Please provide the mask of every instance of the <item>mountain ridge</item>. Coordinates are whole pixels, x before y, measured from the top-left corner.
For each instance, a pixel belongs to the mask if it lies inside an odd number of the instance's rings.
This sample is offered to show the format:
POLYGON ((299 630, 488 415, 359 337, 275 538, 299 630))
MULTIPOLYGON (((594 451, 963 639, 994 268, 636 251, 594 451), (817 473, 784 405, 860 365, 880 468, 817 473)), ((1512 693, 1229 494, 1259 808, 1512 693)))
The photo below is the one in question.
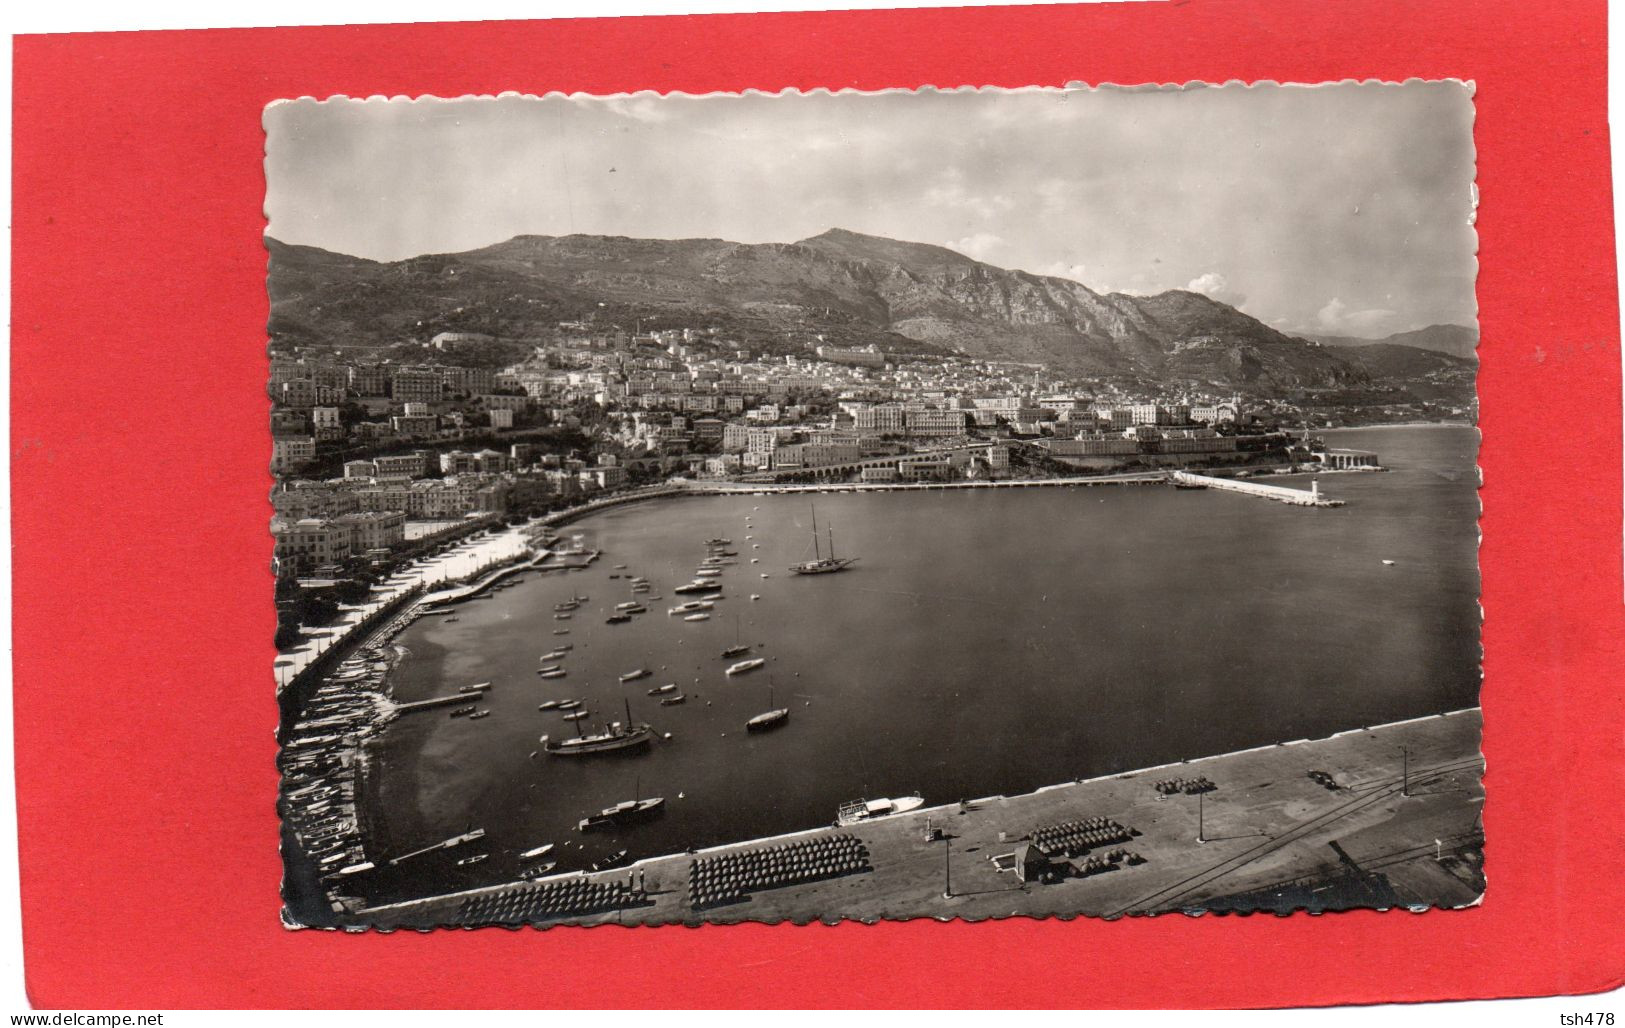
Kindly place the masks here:
POLYGON ((1330 335, 1314 335, 1306 337, 1325 345, 1352 349, 1378 345, 1402 345, 1476 361, 1479 333, 1476 328, 1449 323, 1438 323, 1419 329, 1394 333, 1383 337, 1376 338, 1330 335))
POLYGON ((473 250, 377 262, 269 238, 272 343, 327 344, 424 340, 441 330, 480 331, 510 339, 539 335, 563 321, 594 315, 616 323, 649 327, 715 326, 728 336, 773 352, 803 351, 820 341, 837 345, 874 344, 889 352, 956 353, 975 358, 1040 362, 1065 373, 1178 381, 1269 393, 1302 389, 1364 387, 1373 380, 1369 361, 1351 360, 1337 349, 1279 332, 1229 305, 1187 289, 1148 296, 1097 292, 1071 279, 995 267, 946 247, 834 229, 791 243, 741 243, 714 238, 668 240, 584 234, 519 236, 473 250))

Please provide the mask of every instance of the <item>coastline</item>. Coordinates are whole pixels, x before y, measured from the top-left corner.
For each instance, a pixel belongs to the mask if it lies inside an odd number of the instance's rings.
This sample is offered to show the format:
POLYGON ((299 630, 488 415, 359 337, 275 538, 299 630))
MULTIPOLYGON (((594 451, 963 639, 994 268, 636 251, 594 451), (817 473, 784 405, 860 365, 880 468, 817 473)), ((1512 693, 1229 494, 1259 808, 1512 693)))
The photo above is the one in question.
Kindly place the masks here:
MULTIPOLYGON (((554 525, 564 525, 591 514, 621 506, 629 506, 645 500, 663 499, 675 496, 705 494, 708 490, 671 486, 605 497, 561 511, 549 516, 546 521, 554 525)), ((740 488, 734 488, 720 491, 722 495, 734 495, 751 492, 802 491, 835 491, 826 486, 822 490, 817 486, 794 486, 782 488, 746 483, 740 488)), ((506 574, 511 574, 516 568, 511 567, 504 569, 498 569, 491 574, 490 580, 477 582, 461 588, 462 598, 478 594, 481 589, 486 588, 495 580, 506 574)), ((540 534, 539 526, 544 519, 539 519, 508 529, 510 533, 540 534)), ((794 839, 804 836, 810 837, 815 836, 823 829, 804 829, 790 835, 773 837, 778 841, 794 839)), ((717 848, 716 852, 725 852, 754 844, 748 843, 722 843, 717 848)), ((1031 795, 1042 795, 1053 789, 1066 789, 1069 785, 1082 783, 1064 783, 1059 786, 1047 786, 1036 789, 1031 795)), ((667 849, 668 839, 659 841, 659 846, 645 846, 641 852, 660 852, 667 849)), ((1040 777, 1029 777, 1023 780, 1022 785, 1029 786, 1049 778, 1046 773, 1040 777)), ((1090 480, 1090 484, 1116 484, 1120 481, 1097 477, 1090 480)), ((1069 507, 1071 502, 1059 495, 1053 499, 1064 506, 1069 507)), ((752 826, 750 822, 743 821, 737 826, 744 831, 749 831, 752 826)), ((1050 483, 1055 480, 1030 480, 1027 484, 1037 485, 1050 483)), ((375 855, 376 846, 370 844, 367 848, 370 855, 375 855)), ((1003 796, 988 797, 989 801, 1005 801, 1003 796)), ((712 835, 706 841, 728 837, 725 835, 712 835)), ((679 838, 670 840, 680 846, 684 844, 684 840, 679 838)), ((791 823, 804 822, 802 816, 798 815, 791 823)), ((921 813, 941 813, 941 808, 934 808, 934 811, 926 811, 921 813)), ((500 817, 492 823, 499 825, 506 822, 500 817)), ((649 516, 658 517, 664 516, 658 510, 649 516)), ((646 862, 641 862, 633 867, 643 869, 646 862)), ((996 786, 1001 783, 991 780, 988 784, 996 786)), ((1201 752, 1201 750, 1193 748, 1185 752, 1201 752)), ((1467 697, 1458 697, 1457 705, 1467 697)), ((484 890, 470 890, 475 893, 483 893, 484 890)), ((1091 784, 1102 779, 1090 779, 1091 784)), ((1377 714, 1381 712, 1373 710, 1368 713, 1377 714)), ((1267 738, 1267 736, 1256 736, 1253 738, 1267 738)), ((1093 505, 1092 499, 1085 502, 1093 505)), ((430 597, 424 597, 423 601, 428 601, 430 597)), ((540 559, 545 559, 547 555, 543 554, 540 559)), ((395 896, 404 895, 398 891, 395 896)), ((1158 756, 1166 756, 1165 751, 1158 756)), ((1231 757, 1237 754, 1224 754, 1231 757)), ((657 860, 668 858, 650 858, 657 860)), ((1214 749, 1222 748, 1215 745, 1214 749)), ((1155 481, 1161 481, 1160 476, 1155 481)), ((503 888, 499 886, 491 888, 503 888)))

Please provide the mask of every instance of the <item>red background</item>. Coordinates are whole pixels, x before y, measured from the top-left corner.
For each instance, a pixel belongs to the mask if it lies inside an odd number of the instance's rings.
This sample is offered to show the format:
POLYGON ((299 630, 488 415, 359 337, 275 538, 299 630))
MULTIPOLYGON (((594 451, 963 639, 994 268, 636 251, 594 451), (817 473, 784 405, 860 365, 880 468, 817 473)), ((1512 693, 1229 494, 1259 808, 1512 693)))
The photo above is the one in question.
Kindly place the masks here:
POLYGON ((16 40, 12 391, 16 752, 27 979, 33 1002, 46 1007, 740 1005, 1298 1005, 1603 990, 1620 982, 1620 871, 1621 394, 1606 117, 1605 8, 1601 2, 1194 2, 1167 4, 40 36, 16 40), (261 107, 295 95, 810 88, 1447 77, 1476 79, 1481 217, 1483 564, 1489 897, 1469 912, 1097 921, 503 931, 346 935, 279 928, 269 557, 261 107))

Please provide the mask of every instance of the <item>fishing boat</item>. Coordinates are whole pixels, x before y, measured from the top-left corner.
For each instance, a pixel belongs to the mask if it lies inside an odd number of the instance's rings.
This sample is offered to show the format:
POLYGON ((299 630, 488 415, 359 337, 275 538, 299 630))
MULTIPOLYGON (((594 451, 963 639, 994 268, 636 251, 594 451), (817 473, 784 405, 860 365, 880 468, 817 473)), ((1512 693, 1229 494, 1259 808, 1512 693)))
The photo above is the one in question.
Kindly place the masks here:
POLYGON ((578 710, 564 715, 563 719, 567 721, 579 721, 589 716, 589 712, 584 710, 578 710))
POLYGON ((723 573, 721 569, 710 567, 702 567, 696 571, 696 576, 702 578, 715 578, 723 573))
POLYGON ((581 605, 577 602, 573 600, 563 603, 555 604, 553 608, 556 612, 570 612, 575 610, 581 605))
POLYGON ((677 694, 670 696, 666 696, 659 701, 662 706, 671 706, 680 705, 686 702, 686 695, 682 694, 677 694))
POLYGON ((549 679, 558 679, 566 676, 567 672, 561 668, 555 668, 548 670, 544 670, 537 672, 541 677, 549 679))
POLYGON ((636 601, 629 601, 617 604, 615 610, 621 612, 633 611, 641 608, 641 604, 636 601))
POLYGON ((554 849, 555 844, 550 843, 522 852, 519 856, 520 859, 534 859, 545 855, 554 849))
POLYGON ((651 675, 653 673, 647 668, 639 668, 634 670, 620 675, 619 680, 624 683, 634 681, 651 675))
POLYGON ((684 621, 697 622, 709 620, 711 615, 707 613, 695 613, 684 616, 684 621))
POLYGON ((554 699, 556 700, 550 700, 538 705, 538 710, 545 711, 558 708, 562 701, 554 699))
POLYGON ((648 695, 653 696, 661 695, 675 692, 678 687, 675 683, 668 683, 648 690, 648 695))
POLYGON ((563 659, 570 647, 567 647, 555 649, 543 655, 540 659, 546 661, 563 659))
POLYGON ((842 804, 838 809, 837 824, 844 827, 865 821, 907 812, 919 808, 924 802, 922 797, 915 795, 906 797, 868 801, 861 799, 842 804))
POLYGON ((770 682, 769 687, 769 705, 770 709, 749 719, 746 724, 747 731, 754 732, 765 731, 780 727, 787 722, 789 714, 788 708, 772 708, 772 687, 770 682))
POLYGON ((706 540, 705 544, 710 547, 717 547, 731 545, 733 540, 718 537, 706 540))
POLYGON ((552 634, 556 636, 569 634, 570 629, 555 629, 552 634))
POLYGON ((715 605, 710 601, 690 601, 668 609, 668 615, 674 615, 713 610, 715 605))
POLYGON ((547 862, 520 871, 517 877, 521 880, 530 880, 538 878, 550 872, 557 866, 557 862, 547 862))
POLYGON ((582 705, 582 701, 578 699, 566 699, 558 702, 557 709, 568 711, 573 711, 579 709, 582 705))
POLYGON ((466 706, 454 709, 450 713, 449 717, 457 717, 471 715, 478 709, 474 706, 466 706))
POLYGON ((490 716, 491 712, 490 710, 482 710, 469 715, 469 720, 478 720, 490 716))
POLYGON ((558 613, 554 615, 554 620, 569 620, 572 618, 572 614, 567 612, 568 613, 558 613))
POLYGON ((460 620, 457 616, 453 616, 446 618, 444 623, 454 623, 460 620))
POLYGON ((538 669, 538 673, 545 673, 564 670, 560 665, 547 665, 549 666, 544 666, 538 669))
POLYGON ((604 731, 591 735, 583 735, 543 744, 545 752, 554 756, 584 756, 611 753, 622 753, 645 748, 653 741, 653 730, 648 724, 631 722, 629 701, 626 701, 627 722, 613 722, 605 726, 604 731))
POLYGON ((481 862, 488 858, 488 854, 479 854, 460 859, 456 862, 458 866, 470 866, 481 862))
POLYGON ((632 615, 625 613, 617 613, 606 618, 606 624, 620 624, 629 623, 632 619, 632 615))
POLYGON ((763 667, 766 662, 764 658, 754 658, 742 661, 729 666, 725 673, 730 676, 741 674, 763 667))
POLYGON ((621 613, 631 615, 644 613, 648 610, 643 604, 637 604, 626 608, 621 613))
POLYGON ((845 570, 859 558, 837 558, 833 542, 832 528, 827 526, 829 556, 823 556, 819 549, 819 542, 816 530, 816 512, 814 507, 812 515, 812 540, 815 552, 814 560, 793 565, 788 569, 794 573, 806 575, 830 573, 845 570))

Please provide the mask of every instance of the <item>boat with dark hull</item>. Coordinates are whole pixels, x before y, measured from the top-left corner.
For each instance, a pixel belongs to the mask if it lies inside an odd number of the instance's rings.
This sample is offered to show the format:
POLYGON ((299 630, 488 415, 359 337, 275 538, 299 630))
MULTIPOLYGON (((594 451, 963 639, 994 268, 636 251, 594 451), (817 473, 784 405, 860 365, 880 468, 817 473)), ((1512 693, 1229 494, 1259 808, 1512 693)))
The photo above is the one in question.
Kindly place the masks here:
POLYGON ((553 741, 542 740, 544 751, 552 756, 588 756, 614 754, 628 754, 648 748, 655 736, 652 727, 645 723, 634 723, 631 718, 629 700, 622 700, 626 705, 626 722, 610 722, 601 732, 553 741))
POLYGON ((636 823, 657 816, 663 812, 664 798, 660 797, 624 801, 578 821, 578 830, 582 832, 605 830, 625 824, 636 823))

